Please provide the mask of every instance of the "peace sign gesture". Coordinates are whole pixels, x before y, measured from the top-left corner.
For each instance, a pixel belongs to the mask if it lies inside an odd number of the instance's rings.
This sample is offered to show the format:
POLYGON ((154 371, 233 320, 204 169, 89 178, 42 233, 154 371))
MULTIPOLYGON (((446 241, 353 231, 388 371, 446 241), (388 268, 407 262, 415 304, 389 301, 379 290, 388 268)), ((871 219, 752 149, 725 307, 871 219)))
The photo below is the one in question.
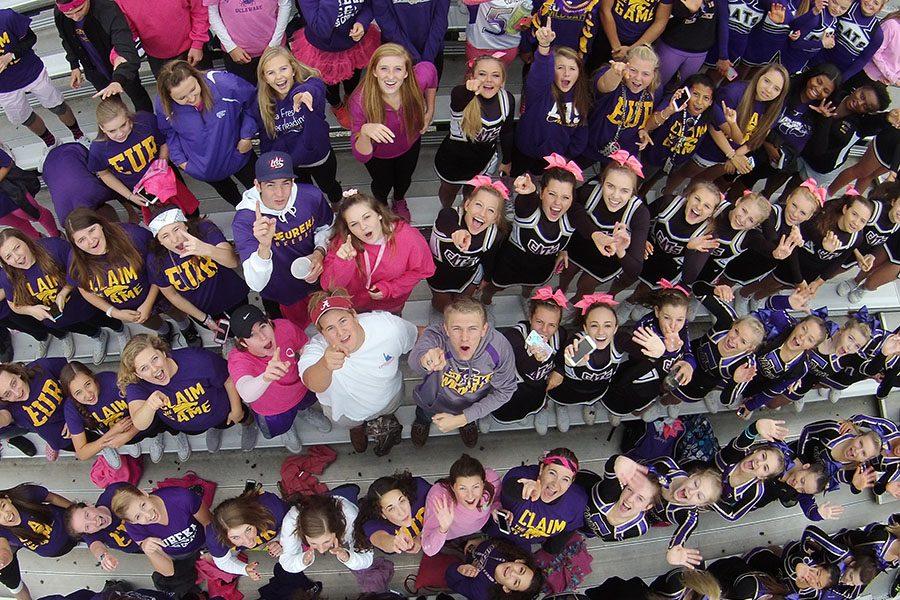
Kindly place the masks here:
POLYGON ((353 260, 357 256, 357 252, 352 243, 351 235, 348 235, 343 244, 337 248, 336 254, 339 259, 346 260, 353 260))
POLYGON ((288 372, 290 367, 290 363, 286 361, 281 360, 280 353, 280 348, 276 345, 273 355, 268 362, 265 370, 263 374, 263 379, 268 382, 272 382, 277 381, 284 377, 288 372))

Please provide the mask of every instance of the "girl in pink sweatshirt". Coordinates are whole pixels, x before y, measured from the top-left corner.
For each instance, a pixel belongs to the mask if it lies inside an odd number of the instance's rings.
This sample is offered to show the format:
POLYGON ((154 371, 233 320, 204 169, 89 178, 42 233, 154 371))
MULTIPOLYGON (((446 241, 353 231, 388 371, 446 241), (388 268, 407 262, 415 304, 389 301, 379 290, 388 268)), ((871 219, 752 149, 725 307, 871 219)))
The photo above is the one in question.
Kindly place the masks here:
POLYGON ((320 280, 323 289, 344 288, 351 294, 356 311, 382 310, 399 314, 416 284, 434 274, 435 267, 428 244, 422 234, 397 216, 384 204, 367 195, 348 189, 336 210, 335 228, 324 263, 320 280))
POLYGON ((481 530, 495 509, 500 508, 501 481, 499 475, 493 469, 487 469, 476 459, 464 453, 450 468, 449 476, 438 481, 431 487, 426 498, 424 522, 421 538, 423 553, 428 556, 435 556, 448 541, 473 535, 481 530))

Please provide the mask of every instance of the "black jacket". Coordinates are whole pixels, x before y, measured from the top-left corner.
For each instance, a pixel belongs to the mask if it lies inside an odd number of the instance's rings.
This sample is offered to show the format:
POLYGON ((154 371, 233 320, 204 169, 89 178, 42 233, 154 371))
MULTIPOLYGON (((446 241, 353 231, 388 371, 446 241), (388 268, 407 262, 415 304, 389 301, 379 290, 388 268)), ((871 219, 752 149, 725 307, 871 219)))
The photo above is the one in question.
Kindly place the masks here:
MULTIPOLYGON (((124 85, 126 81, 137 79, 140 60, 131 29, 117 4, 112 0, 91 0, 91 5, 88 13, 84 20, 84 31, 89 40, 93 43, 102 59, 107 59, 114 47, 119 56, 125 58, 127 62, 121 64, 113 71, 112 80, 124 85)), ((66 57, 72 69, 83 68, 85 72, 96 73, 96 69, 75 32, 75 22, 62 14, 58 8, 54 8, 54 20, 62 42, 66 57)))

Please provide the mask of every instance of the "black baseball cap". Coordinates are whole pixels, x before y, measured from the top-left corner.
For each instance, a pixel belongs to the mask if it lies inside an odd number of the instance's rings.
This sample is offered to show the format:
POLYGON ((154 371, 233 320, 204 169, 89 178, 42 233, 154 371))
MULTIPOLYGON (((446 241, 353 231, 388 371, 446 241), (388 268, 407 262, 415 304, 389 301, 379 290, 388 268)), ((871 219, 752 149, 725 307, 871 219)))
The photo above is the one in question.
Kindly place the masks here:
POLYGON ((245 305, 232 312, 230 320, 230 329, 232 334, 237 338, 246 338, 251 337, 253 326, 258 323, 267 322, 268 318, 264 312, 259 308, 253 305, 245 305))

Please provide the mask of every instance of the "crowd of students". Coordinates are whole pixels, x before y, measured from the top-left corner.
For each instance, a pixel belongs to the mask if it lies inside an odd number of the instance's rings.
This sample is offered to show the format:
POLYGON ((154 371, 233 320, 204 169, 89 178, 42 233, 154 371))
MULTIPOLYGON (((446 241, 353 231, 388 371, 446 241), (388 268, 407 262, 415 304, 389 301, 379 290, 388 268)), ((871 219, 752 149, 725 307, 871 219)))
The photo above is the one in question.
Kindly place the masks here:
MULTIPOLYGON (((351 483, 324 494, 283 498, 250 484, 242 495, 210 507, 193 489, 110 486, 93 504, 72 501, 30 482, 0 492, 0 581, 20 600, 31 600, 15 558, 22 547, 46 557, 63 556, 83 540, 104 570, 115 571, 119 551, 147 555, 156 589, 140 597, 197 597, 196 561, 206 551, 221 571, 260 580, 259 564, 242 560, 241 550, 265 550, 278 562, 262 598, 317 596, 323 588, 303 574, 319 554, 330 554, 354 573, 366 593, 386 593, 381 554, 421 554, 417 588, 450 590, 470 599, 530 598, 558 587, 559 573, 577 568, 579 539, 622 542, 666 522, 674 528, 665 559, 676 568, 652 583, 614 578, 584 593, 589 597, 746 598, 856 598, 877 573, 897 567, 900 530, 894 522, 828 534, 812 524, 796 542, 706 564, 689 540, 705 510, 734 521, 776 500, 816 521, 838 519, 843 509, 816 496, 842 485, 900 496, 899 430, 891 420, 862 415, 808 424, 790 444, 783 423, 757 414, 820 394, 837 403, 847 386, 875 377, 880 399, 891 393, 900 367, 900 336, 863 306, 837 321, 815 299, 825 282, 854 269, 836 288, 853 305, 900 276, 900 109, 892 109, 888 87, 900 83, 897 12, 885 12, 884 0, 778 3, 718 0, 466 1, 466 74, 449 93, 450 126, 434 157, 441 208, 428 236, 413 225, 407 199, 423 140, 439 109, 449 2, 299 0, 295 19, 291 0, 56 0, 54 17, 75 89, 87 79, 95 88, 97 137, 89 141, 38 55, 28 16, 0 9, 0 106, 13 125, 24 125, 46 145, 41 168, 54 210, 37 203, 40 180, 0 150, 0 155, 0 431, 0 437, 29 456, 39 452, 26 433, 43 440, 48 461, 66 453, 121 469, 124 455, 160 461, 169 442, 182 462, 191 456, 190 436, 203 434, 208 452, 219 451, 224 429, 239 427, 242 451, 252 451, 260 434, 299 454, 304 422, 323 432, 347 427, 354 451, 384 455, 401 442, 403 426, 395 415, 404 397, 402 364, 416 374, 411 444, 425 447, 431 431, 457 432, 468 449, 497 422, 567 432, 578 405, 582 424, 628 419, 624 448, 593 474, 564 446, 502 476, 465 453, 433 484, 402 470, 376 479, 365 492, 351 483), (684 402, 731 409, 750 426, 721 448, 704 418, 679 418, 682 436, 661 433, 684 402), (371 176, 371 194, 341 186, 325 106, 350 134, 350 150, 371 176), (187 185, 184 175, 207 183, 234 208, 230 242, 187 185), (503 288, 522 289, 524 317, 513 326, 495 328, 491 304, 503 288), (429 323, 411 323, 402 314, 413 289, 424 280, 432 293, 429 323), (109 343, 119 345, 117 371, 96 370, 76 360, 75 335, 87 336, 93 365, 105 364, 109 343), (60 119, 75 141, 61 144, 31 105, 32 98, 60 119), (30 361, 14 354, 9 329, 34 337, 39 356, 30 361), (518 104, 506 81, 518 56, 525 82, 518 104), (145 58, 157 83, 153 99, 138 74, 145 58), (224 69, 212 69, 211 31, 223 51, 224 69), (851 147, 868 137, 863 158, 846 166, 851 147), (53 339, 62 341, 64 357, 47 357, 53 339), (203 348, 211 334, 222 352, 203 348), (704 310, 712 320, 688 326, 704 310)), ((109 590, 104 599, 139 597, 109 590)))

